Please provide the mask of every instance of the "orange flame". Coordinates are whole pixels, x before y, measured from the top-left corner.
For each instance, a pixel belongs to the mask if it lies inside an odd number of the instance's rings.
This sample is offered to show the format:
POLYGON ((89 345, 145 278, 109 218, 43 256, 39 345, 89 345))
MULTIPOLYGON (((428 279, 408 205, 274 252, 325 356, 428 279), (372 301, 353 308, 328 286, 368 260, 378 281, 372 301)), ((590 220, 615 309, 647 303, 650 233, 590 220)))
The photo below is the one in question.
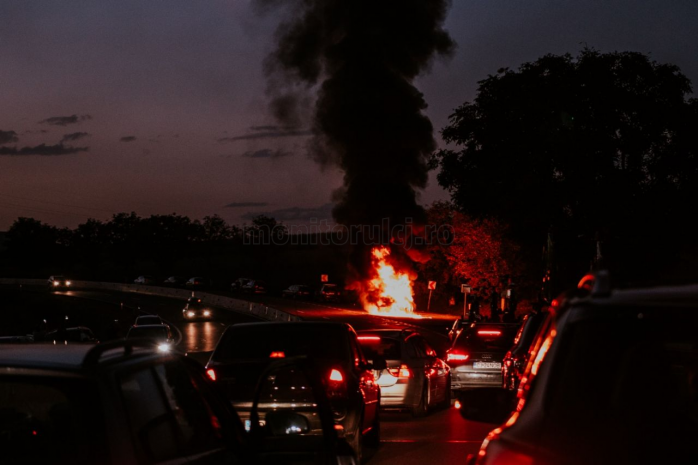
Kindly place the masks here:
POLYGON ((387 258, 390 254, 390 248, 382 246, 372 249, 372 264, 377 276, 366 283, 360 295, 364 309, 370 313, 385 316, 394 316, 420 318, 419 315, 414 314, 414 306, 412 282, 408 273, 396 271, 394 267, 388 262, 387 258))

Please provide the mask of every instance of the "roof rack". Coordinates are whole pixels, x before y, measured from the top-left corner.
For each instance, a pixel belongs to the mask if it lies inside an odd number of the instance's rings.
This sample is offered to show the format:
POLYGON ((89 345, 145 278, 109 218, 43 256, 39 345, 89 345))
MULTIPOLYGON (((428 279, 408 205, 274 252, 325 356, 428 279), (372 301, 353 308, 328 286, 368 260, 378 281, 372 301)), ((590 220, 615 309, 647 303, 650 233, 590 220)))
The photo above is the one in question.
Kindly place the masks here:
POLYGON ((101 356, 106 352, 111 350, 123 348, 124 352, 122 358, 130 356, 133 352, 134 348, 152 348, 153 346, 152 340, 146 339, 135 339, 122 339, 99 344, 88 351, 82 363, 82 367, 85 369, 90 369, 98 366, 101 356))

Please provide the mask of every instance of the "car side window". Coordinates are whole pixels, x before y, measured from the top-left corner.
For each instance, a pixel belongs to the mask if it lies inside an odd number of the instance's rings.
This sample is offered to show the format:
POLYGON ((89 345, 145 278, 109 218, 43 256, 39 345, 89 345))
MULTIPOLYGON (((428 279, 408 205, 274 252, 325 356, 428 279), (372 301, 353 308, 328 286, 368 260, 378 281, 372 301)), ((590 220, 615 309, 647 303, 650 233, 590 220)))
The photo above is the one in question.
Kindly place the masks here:
POLYGON ((136 447, 137 455, 140 463, 147 463, 161 461, 175 458, 179 456, 178 443, 175 427, 167 404, 151 368, 143 369, 125 374, 120 378, 120 385, 124 406, 136 447))
POLYGON ((223 446, 223 436, 221 428, 222 421, 214 412, 210 404, 206 400, 185 367, 177 363, 171 362, 155 366, 155 372, 161 383, 167 404, 173 415, 176 426, 179 431, 180 445, 186 455, 199 454, 223 446))

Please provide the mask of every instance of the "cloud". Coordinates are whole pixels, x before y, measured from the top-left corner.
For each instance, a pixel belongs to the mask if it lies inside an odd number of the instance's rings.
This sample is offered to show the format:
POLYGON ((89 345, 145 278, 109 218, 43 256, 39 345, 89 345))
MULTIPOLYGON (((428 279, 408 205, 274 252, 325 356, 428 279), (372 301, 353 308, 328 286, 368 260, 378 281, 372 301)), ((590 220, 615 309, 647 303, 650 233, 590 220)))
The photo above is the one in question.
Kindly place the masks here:
POLYGON ((248 158, 267 158, 276 159, 293 155, 293 152, 278 150, 264 149, 253 151, 247 151, 240 156, 248 158))
POLYGON ((251 140, 277 138, 290 137, 307 136, 313 134, 308 130, 302 130, 289 127, 269 126, 254 126, 250 128, 254 132, 250 134, 246 134, 232 137, 227 137, 218 139, 218 142, 224 143, 227 142, 233 142, 241 140, 251 140))
POLYGON ((61 139, 61 143, 69 141, 75 141, 80 139, 86 137, 90 136, 90 134, 86 132, 76 132, 74 133, 64 134, 63 138, 61 139))
POLYGON ((254 207, 265 207, 269 205, 267 202, 235 202, 228 204, 223 208, 227 208, 254 207))
POLYGON ((5 144, 13 142, 17 142, 19 140, 16 132, 11 130, 7 131, 0 130, 0 144, 5 144))
POLYGON ((131 142, 136 140, 137 138, 134 136, 124 136, 126 137, 121 137, 120 140, 122 142, 131 142))
POLYGON ((251 220, 259 215, 263 215, 274 218, 278 221, 303 222, 315 219, 319 220, 332 218, 332 209, 334 206, 331 202, 317 207, 291 207, 264 212, 252 211, 246 213, 240 216, 246 220, 251 220))
POLYGON ((71 124, 75 124, 87 120, 91 120, 93 116, 87 115, 73 115, 71 116, 63 116, 51 117, 46 119, 39 122, 41 124, 45 124, 61 126, 66 126, 71 124))
POLYGON ((66 146, 61 143, 54 145, 49 145, 43 144, 33 147, 23 147, 19 149, 16 147, 0 147, 0 156, 26 156, 30 155, 51 156, 56 156, 74 154, 80 152, 84 152, 88 151, 88 147, 76 147, 66 146))

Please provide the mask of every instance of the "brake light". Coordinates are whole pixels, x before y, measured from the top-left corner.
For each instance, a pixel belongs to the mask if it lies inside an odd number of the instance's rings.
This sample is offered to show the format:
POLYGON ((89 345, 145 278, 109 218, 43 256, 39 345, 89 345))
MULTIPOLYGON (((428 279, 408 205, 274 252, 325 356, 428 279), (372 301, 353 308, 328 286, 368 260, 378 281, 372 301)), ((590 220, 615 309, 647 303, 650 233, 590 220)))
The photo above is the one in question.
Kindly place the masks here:
POLYGON ((336 369, 332 369, 329 377, 330 381, 338 382, 342 382, 343 381, 343 377, 342 373, 338 370, 336 369))
POLYGON ((447 355, 447 362, 464 362, 468 360, 470 355, 461 353, 455 352, 448 352, 447 355))
POLYGON ((285 353, 282 351, 272 351, 269 357, 272 358, 285 358, 285 353))
POLYGON ((376 342, 380 341, 381 338, 378 336, 358 336, 358 340, 361 341, 367 341, 376 342))
POLYGON ((455 409, 461 409, 462 406, 459 400, 456 400, 454 404, 455 409))
POLYGON ((213 381, 216 381, 217 377, 215 370, 212 368, 208 369, 206 371, 207 376, 213 381))
POLYGON ((499 330, 480 330, 476 333, 480 336, 499 336, 501 335, 501 331, 499 330))
POLYGON ((393 376, 397 378, 411 378, 413 375, 412 371, 410 370, 408 366, 403 364, 399 368, 397 367, 387 368, 388 372, 393 376))

